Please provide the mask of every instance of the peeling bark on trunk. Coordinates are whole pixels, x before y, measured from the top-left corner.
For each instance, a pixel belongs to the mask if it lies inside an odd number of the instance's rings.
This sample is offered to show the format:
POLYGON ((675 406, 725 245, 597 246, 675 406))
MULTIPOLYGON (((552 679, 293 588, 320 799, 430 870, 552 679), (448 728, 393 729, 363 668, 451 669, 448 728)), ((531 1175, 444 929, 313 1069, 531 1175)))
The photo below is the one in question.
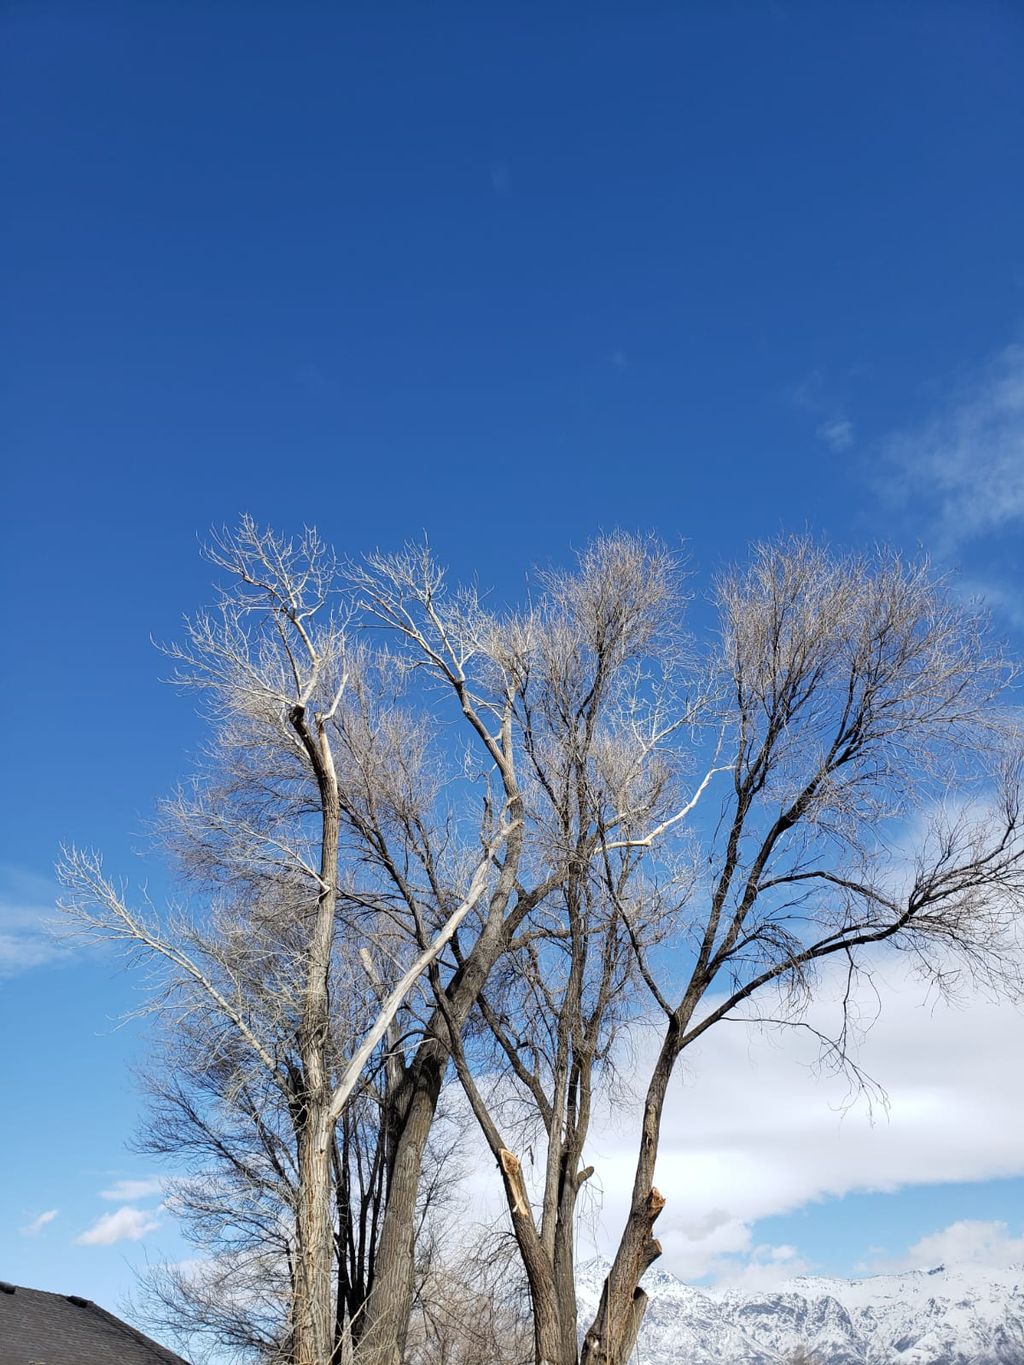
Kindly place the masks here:
POLYGON ((576 1365, 574 1347, 571 1361, 563 1356, 562 1310, 552 1265, 538 1236, 519 1159, 510 1151, 503 1148, 498 1152, 498 1157, 514 1231, 520 1248, 528 1280, 533 1314, 535 1358, 539 1365, 576 1365))
POLYGON ((664 1101, 675 1060, 678 1055, 681 1021, 678 1015, 671 1021, 654 1070, 646 1098, 631 1207, 613 1264, 605 1283, 598 1312, 585 1337, 580 1357, 580 1365, 625 1365, 635 1344, 648 1298, 638 1284, 646 1271, 660 1256, 663 1248, 653 1235, 654 1224, 666 1201, 653 1184, 664 1101))
POLYGON ((631 1213, 628 1229, 604 1286, 597 1316, 584 1341, 580 1359, 582 1365, 625 1365, 634 1348, 648 1301, 646 1293, 639 1287, 639 1282, 645 1272, 662 1253, 661 1245, 653 1236, 653 1226, 665 1203, 665 1198, 653 1187, 640 1208, 631 1213))
POLYGON ((310 1115, 301 1137, 298 1154, 300 1198, 297 1210, 296 1291, 294 1309, 295 1365, 330 1365, 334 1352, 336 1317, 332 1275, 334 1244, 332 1204, 331 1151, 322 1120, 310 1115))

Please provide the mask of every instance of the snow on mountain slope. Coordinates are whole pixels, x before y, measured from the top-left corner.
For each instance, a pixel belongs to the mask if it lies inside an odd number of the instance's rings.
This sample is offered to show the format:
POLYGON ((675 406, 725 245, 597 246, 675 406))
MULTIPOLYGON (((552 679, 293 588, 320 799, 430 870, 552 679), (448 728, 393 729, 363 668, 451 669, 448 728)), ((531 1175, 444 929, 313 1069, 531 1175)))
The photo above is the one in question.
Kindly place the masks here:
MULTIPOLYGON (((852 1280, 798 1276, 771 1290, 749 1295, 735 1290, 694 1289, 663 1270, 653 1269, 643 1281, 650 1300, 637 1352, 637 1365, 779 1365, 801 1349, 812 1352, 820 1365, 1024 1365, 1024 1264, 1000 1270, 953 1266, 852 1280)), ((581 1268, 578 1285, 581 1325, 586 1325, 597 1305, 606 1265, 595 1261, 581 1268)))

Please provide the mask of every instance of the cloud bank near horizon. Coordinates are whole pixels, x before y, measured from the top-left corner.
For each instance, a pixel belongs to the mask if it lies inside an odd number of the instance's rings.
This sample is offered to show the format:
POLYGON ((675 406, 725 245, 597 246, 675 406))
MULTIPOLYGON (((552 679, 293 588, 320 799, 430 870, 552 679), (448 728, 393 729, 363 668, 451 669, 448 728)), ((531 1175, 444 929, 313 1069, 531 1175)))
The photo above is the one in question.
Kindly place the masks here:
MULTIPOLYGON (((757 1289, 816 1269, 798 1245, 767 1245, 756 1235, 759 1220, 792 1213, 812 1203, 859 1192, 893 1192, 912 1186, 1024 1176, 1024 1091, 1008 1082, 1024 1052, 1024 1012, 978 994, 965 996, 958 1007, 930 997, 906 965, 896 962, 877 974, 883 1008, 857 1050, 856 1061, 885 1087, 889 1110, 850 1097, 847 1079, 820 1071, 816 1041, 805 1031, 790 1028, 771 1032, 738 1021, 715 1026, 683 1058, 667 1103, 656 1181, 667 1202, 655 1229, 663 1248, 662 1266, 682 1278, 757 1289)), ((631 1079, 632 1096, 596 1116, 586 1159, 596 1166, 580 1236, 579 1259, 612 1254, 630 1199, 640 1104, 654 1049, 653 1037, 638 1036, 623 1070, 631 1079)), ((942 1260, 987 1258, 993 1265, 1017 1258, 1018 1238, 982 1222, 950 1225, 903 1251, 881 1252, 871 1269, 909 1268, 942 1260)), ((501 1215, 501 1191, 489 1157, 481 1152, 467 1180, 475 1217, 485 1222, 501 1215)), ((825 1031, 835 1027, 841 983, 836 972, 811 1008, 806 1022, 825 1031)), ((865 997, 861 1007, 870 1016, 874 1001, 865 997)))

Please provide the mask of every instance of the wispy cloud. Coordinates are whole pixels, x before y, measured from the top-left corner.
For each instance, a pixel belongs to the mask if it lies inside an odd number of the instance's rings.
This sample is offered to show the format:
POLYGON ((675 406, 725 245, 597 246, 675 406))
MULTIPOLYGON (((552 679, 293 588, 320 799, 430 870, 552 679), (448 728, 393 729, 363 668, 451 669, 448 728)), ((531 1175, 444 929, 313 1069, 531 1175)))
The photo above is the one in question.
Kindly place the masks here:
POLYGON ((899 503, 911 509, 915 519, 929 528, 939 552, 947 555, 987 535, 1024 524, 1024 345, 1014 344, 995 355, 924 423, 893 434, 885 444, 887 487, 899 503))
POLYGON ((815 431, 815 436, 837 455, 848 450, 855 444, 855 427, 847 412, 845 404, 836 397, 820 371, 814 371, 792 387, 789 393, 790 401, 797 410, 819 419, 815 431))
POLYGON ((138 1241, 159 1227, 154 1211, 141 1210, 132 1206, 125 1206, 102 1216, 89 1228, 75 1239, 79 1245, 108 1246, 125 1240, 138 1241))
POLYGON ((850 449, 854 443, 854 428, 852 422, 846 417, 834 417, 823 422, 816 428, 816 434, 835 454, 850 449))
POLYGON ((52 935, 48 924, 54 918, 55 888, 46 878, 9 865, 0 865, 0 977, 7 977, 54 961, 66 955, 67 950, 52 935))
POLYGON ((41 1213, 24 1226, 19 1229, 20 1235, 28 1237, 36 1237, 58 1216, 58 1209, 51 1209, 41 1213))
POLYGON ((1018 630, 1024 630, 1024 596, 1018 583, 1007 577, 999 578, 999 568, 988 569, 987 574, 960 574, 957 585, 962 595, 970 599, 981 599, 990 611, 1000 615, 1018 630))
POLYGON ((100 1198, 116 1202, 129 1202, 149 1198, 162 1192, 164 1181, 159 1178, 142 1178, 140 1179, 119 1179, 108 1188, 100 1191, 100 1198))

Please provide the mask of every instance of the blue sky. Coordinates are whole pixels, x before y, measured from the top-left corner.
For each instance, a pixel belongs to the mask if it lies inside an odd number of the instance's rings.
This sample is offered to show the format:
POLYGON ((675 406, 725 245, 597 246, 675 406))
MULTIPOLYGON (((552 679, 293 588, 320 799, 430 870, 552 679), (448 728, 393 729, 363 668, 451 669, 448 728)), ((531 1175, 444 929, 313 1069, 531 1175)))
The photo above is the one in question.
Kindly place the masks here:
MULTIPOLYGON (((1024 80, 1024 14, 1000 3, 520 5, 46 4, 5 4, 0 22, 3 332, 5 759, 0 936, 4 1179, 0 1184, 0 1277, 117 1303, 141 1258, 181 1254, 157 1193, 116 1183, 154 1175, 124 1148, 140 1107, 127 1069, 146 1035, 115 1023, 139 995, 113 963, 76 952, 56 958, 36 927, 53 895, 50 872, 61 838, 103 847, 110 865, 161 877, 132 859, 155 801, 186 771, 202 735, 189 703, 164 686, 150 637, 166 638, 208 592, 196 541, 245 510, 286 530, 312 521, 344 551, 394 545, 424 529, 453 570, 514 594, 532 561, 562 558, 596 530, 621 525, 684 540, 699 573, 741 555, 752 537, 808 526, 843 543, 877 539, 929 549, 996 607, 1001 628, 1021 647, 1024 501, 1024 80), (108 1241, 75 1242, 106 1213, 108 1241)), ((793 1247, 792 1263, 845 1274, 862 1265, 910 1263, 921 1240, 969 1223, 948 1245, 990 1257, 1017 1249, 1024 1217, 1024 1155, 968 1131, 949 1161, 893 1164, 884 1142, 843 1189, 833 1174, 740 1212, 720 1253, 741 1269, 793 1247)), ((1020 1021, 978 1016, 1000 1043, 1012 1068, 1020 1021)), ((949 1071, 950 1109, 970 1068, 949 1071)))

